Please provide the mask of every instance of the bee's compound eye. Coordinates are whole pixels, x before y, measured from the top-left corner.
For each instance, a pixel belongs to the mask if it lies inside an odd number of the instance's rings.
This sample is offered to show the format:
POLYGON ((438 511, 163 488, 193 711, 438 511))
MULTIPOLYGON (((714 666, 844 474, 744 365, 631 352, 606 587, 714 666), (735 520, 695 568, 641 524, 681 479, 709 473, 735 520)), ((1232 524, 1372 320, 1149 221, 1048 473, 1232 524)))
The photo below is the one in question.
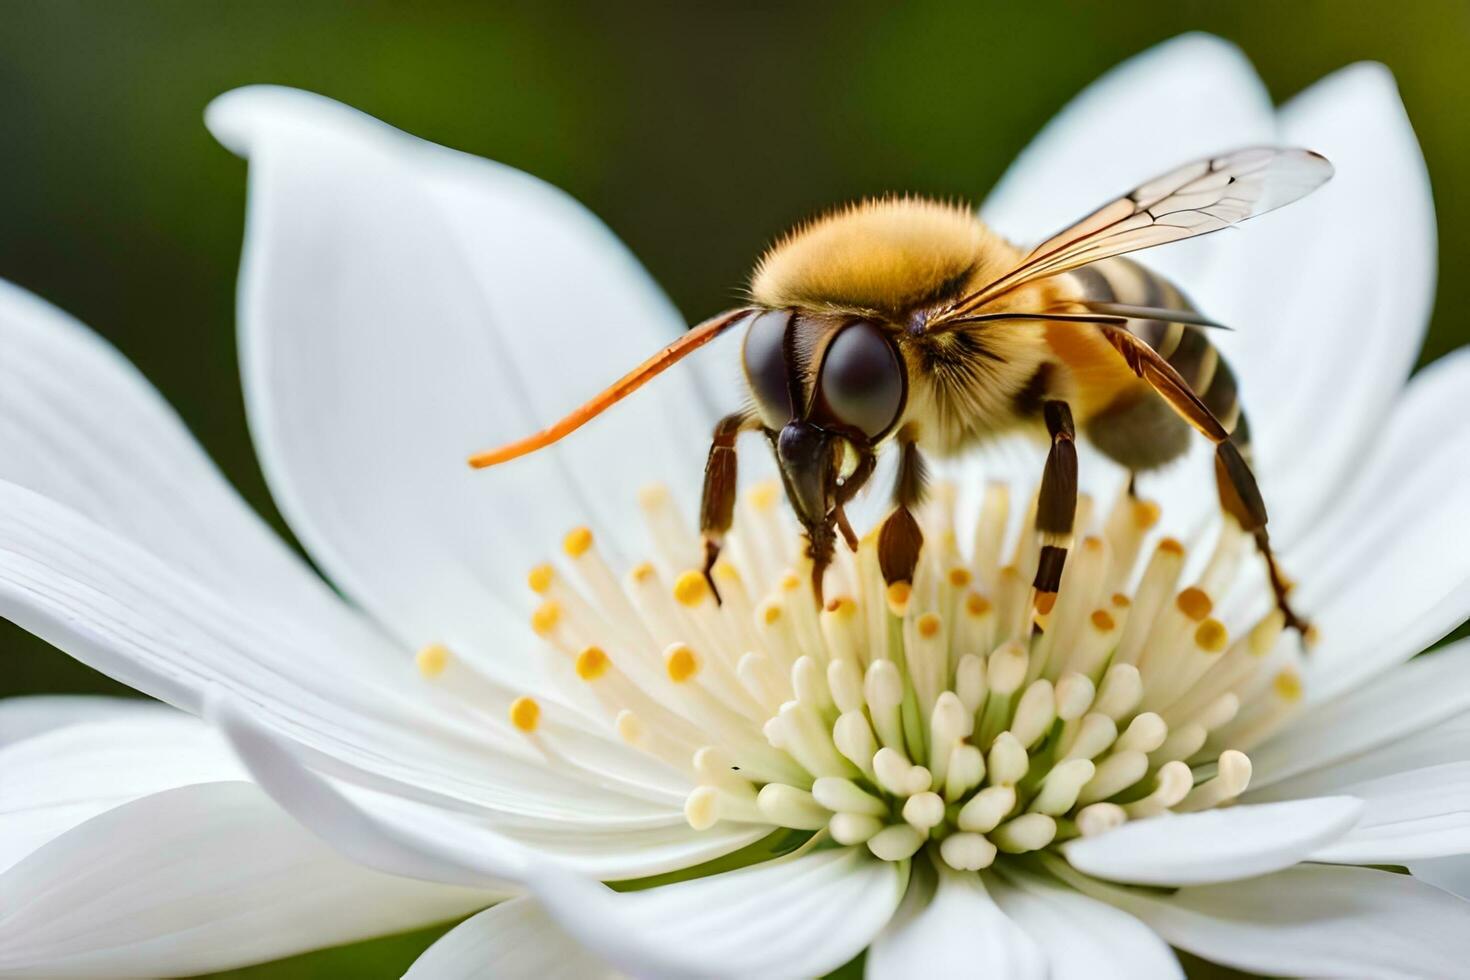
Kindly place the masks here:
POLYGON ((843 328, 828 347, 821 371, 821 393, 828 409, 837 421, 860 430, 871 438, 876 438, 893 425, 901 409, 905 390, 903 369, 893 345, 877 326, 867 321, 857 321, 843 328))
POLYGON ((747 329, 742 352, 744 369, 758 413, 767 429, 779 430, 795 416, 790 390, 788 368, 785 355, 786 334, 793 315, 788 311, 768 311, 754 316, 747 329))

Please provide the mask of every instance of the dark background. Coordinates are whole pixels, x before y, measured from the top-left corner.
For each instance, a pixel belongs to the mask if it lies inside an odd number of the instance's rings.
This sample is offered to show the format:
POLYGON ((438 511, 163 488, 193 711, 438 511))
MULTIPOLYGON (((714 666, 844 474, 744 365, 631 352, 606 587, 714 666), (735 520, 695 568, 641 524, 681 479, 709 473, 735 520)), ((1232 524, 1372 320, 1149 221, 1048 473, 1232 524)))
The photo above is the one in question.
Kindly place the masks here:
MULTIPOLYGON (((234 282, 244 214, 244 164, 217 145, 201 125, 202 109, 213 96, 244 83, 273 82, 320 91, 423 137, 518 166, 564 187, 602 216, 639 255, 690 318, 723 307, 766 242, 794 220, 842 199, 888 190, 979 200, 1024 143, 1068 97, 1110 66, 1160 40, 1192 28, 1213 31, 1242 45, 1279 101, 1339 66, 1364 58, 1385 62, 1396 74, 1436 186, 1442 270, 1462 270, 1470 259, 1470 198, 1455 191, 1470 156, 1469 4, 1462 2, 1186 2, 909 4, 897 7, 779 3, 735 5, 578 3, 498 4, 49 0, 0 8, 0 274, 70 311, 114 342, 157 384, 246 497, 280 526, 251 453, 237 380, 233 332, 234 282)), ((0 694, 123 689, 0 622, 0 694)), ((432 934, 424 933, 245 972, 270 977, 397 976, 432 934)), ((1457 274, 1442 280, 1423 362, 1470 340, 1470 306, 1453 295, 1457 274)))

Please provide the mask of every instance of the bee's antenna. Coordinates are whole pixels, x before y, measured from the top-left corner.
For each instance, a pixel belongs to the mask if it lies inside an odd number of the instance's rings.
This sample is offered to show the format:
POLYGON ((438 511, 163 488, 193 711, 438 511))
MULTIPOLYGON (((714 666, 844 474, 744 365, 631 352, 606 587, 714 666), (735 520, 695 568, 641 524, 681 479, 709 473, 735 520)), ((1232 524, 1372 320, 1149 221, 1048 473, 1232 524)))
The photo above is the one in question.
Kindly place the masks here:
POLYGON ((527 437, 495 449, 473 455, 467 460, 473 468, 486 468, 537 451, 562 439, 700 347, 713 340, 748 313, 748 309, 743 308, 722 313, 693 328, 583 405, 553 425, 527 437))

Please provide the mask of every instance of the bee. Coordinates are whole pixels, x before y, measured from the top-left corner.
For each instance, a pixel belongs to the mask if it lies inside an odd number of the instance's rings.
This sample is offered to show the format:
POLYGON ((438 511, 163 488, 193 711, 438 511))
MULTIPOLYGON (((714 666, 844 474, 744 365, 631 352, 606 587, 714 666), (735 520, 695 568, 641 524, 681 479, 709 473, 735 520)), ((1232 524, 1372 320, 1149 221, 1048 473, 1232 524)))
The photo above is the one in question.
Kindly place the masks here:
POLYGON ((817 601, 839 534, 851 548, 858 543, 843 510, 873 474, 878 453, 891 445, 899 456, 891 511, 879 529, 878 556, 887 582, 911 580, 923 537, 913 512, 924 492, 924 456, 955 457, 1007 433, 1031 432, 1049 444, 1034 515, 1041 546, 1033 584, 1038 600, 1058 590, 1077 511, 1077 431, 1133 475, 1158 469, 1185 454, 1194 430, 1213 443, 1220 508, 1254 538, 1287 624, 1303 631, 1268 539, 1266 508, 1250 467, 1250 436, 1233 372, 1206 335, 1213 326, 1175 285, 1124 255, 1220 230, 1297 200, 1330 179, 1333 167, 1317 153, 1297 148, 1253 147, 1182 165, 1113 200, 1027 251, 996 235, 968 208, 913 197, 874 199, 829 214, 787 233, 761 258, 750 281, 750 305, 719 314, 692 329, 558 423, 521 441, 470 458, 471 466, 488 467, 542 448, 567 435, 728 329, 743 328, 742 363, 749 396, 747 407, 718 421, 706 465, 700 522, 709 573, 734 516, 737 435, 760 430, 773 449, 791 506, 805 531, 817 601))

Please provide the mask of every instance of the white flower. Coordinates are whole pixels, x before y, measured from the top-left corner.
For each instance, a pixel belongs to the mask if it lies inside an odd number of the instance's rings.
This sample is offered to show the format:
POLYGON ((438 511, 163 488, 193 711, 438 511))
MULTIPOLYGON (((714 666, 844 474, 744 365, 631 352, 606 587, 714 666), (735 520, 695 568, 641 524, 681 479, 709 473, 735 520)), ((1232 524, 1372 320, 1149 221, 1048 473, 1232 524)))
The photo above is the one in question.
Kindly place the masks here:
MULTIPOLYGON (((211 706, 254 785, 214 733, 170 708, 43 700, 0 705, 0 974, 194 973, 440 919, 522 893, 465 921, 423 956, 412 975, 806 975, 832 970, 867 948, 870 975, 1178 976, 1170 945, 1251 971, 1304 976, 1451 976, 1470 953, 1469 906, 1449 892, 1470 888, 1470 644, 1409 660, 1460 622, 1470 604, 1470 426, 1457 409, 1470 361, 1452 354, 1404 384, 1428 316, 1434 269, 1433 214, 1419 150, 1385 71, 1360 65, 1329 77, 1275 113, 1247 63, 1225 43, 1190 35, 1136 58, 1089 89, 1026 151, 983 210, 1002 233, 1033 240, 1147 174, 1224 147, 1281 141, 1322 150, 1339 171, 1329 188, 1240 232, 1147 256, 1238 332, 1221 341, 1244 380, 1274 533, 1322 642, 1304 659, 1265 622, 1259 570, 1221 535, 1202 458, 1142 487, 1163 509, 1159 527, 1140 528, 1125 501, 1090 574, 1123 582, 1117 554, 1168 527, 1198 560, 1175 582, 1138 584, 1128 624, 1160 600, 1144 643, 1119 637, 1143 673, 1091 662, 1087 548, 1079 549, 1047 631, 1053 655, 1004 647, 1011 609, 998 559, 934 548, 910 597, 863 588, 862 561, 838 571, 854 604, 820 618, 779 586, 790 543, 775 507, 749 504, 730 555, 757 604, 773 588, 774 633, 709 601, 695 579, 670 598, 686 544, 677 509, 691 505, 717 402, 737 395, 718 353, 669 374, 558 448, 484 475, 463 467, 464 453, 528 431, 677 333, 683 322, 609 233, 567 197, 523 174, 419 142, 320 98, 280 89, 242 89, 210 107, 213 132, 250 160, 251 202, 240 288, 241 350, 252 430, 277 501, 309 553, 353 604, 343 603, 242 505, 145 381, 94 335, 12 287, 0 295, 0 612, 77 657, 194 715, 211 706), (940 736, 988 743, 983 773, 973 752, 900 758, 883 707, 903 673, 824 664, 868 655, 897 627, 908 673, 940 736), (598 568, 627 568, 650 552, 630 503, 650 478, 670 486, 643 496, 662 570, 630 579, 626 596, 598 568), (962 640, 1001 646, 985 665, 990 704, 1022 661, 1014 697, 966 722, 979 688, 962 640), (598 885, 683 871, 709 861, 697 879, 621 892, 598 885), (597 537, 573 536, 560 571, 538 567, 548 549, 579 522, 597 537), (770 829, 825 827, 794 854, 727 871, 804 837, 770 829), (1037 820, 1010 813, 998 799, 1017 781, 1037 820), (1086 764, 1063 765, 1068 750, 1097 739, 1086 764), (1174 594, 1198 576, 1210 598, 1174 594), (1409 865, 1413 877, 1360 865, 1409 865), (684 762, 691 740, 714 748, 684 762), (950 833, 928 844, 916 826, 950 833)), ((1038 471, 1035 460, 955 466, 958 523, 981 523, 982 471, 1023 502, 1038 471)), ((1116 474, 1087 457, 1097 521, 1109 513, 1116 474)), ((949 510, 927 515, 939 543, 949 510)))

